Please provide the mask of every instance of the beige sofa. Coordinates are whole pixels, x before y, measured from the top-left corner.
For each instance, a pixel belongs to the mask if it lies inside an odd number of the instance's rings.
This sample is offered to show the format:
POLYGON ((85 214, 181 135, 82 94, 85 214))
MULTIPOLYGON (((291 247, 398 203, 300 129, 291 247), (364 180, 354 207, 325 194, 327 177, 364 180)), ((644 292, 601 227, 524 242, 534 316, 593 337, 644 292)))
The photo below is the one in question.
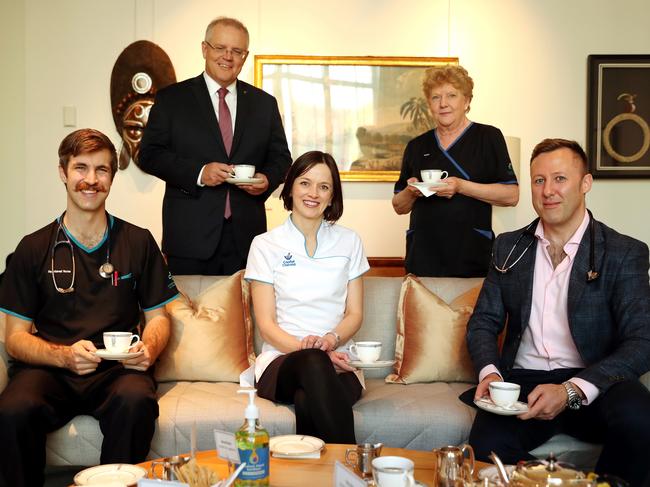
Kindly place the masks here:
MULTIPOLYGON (((391 369, 369 371, 366 375, 367 390, 354 408, 356 437, 358 441, 382 442, 390 446, 425 450, 466 441, 475 412, 457 399, 458 394, 470 387, 470 383, 446 382, 420 383, 406 385, 385 383, 384 378, 391 369)), ((167 366, 165 382, 159 382, 160 414, 149 457, 154 458, 189 451, 191 426, 196 422, 198 435, 198 449, 214 449, 213 429, 235 431, 242 422, 246 398, 236 393, 238 383, 175 380, 167 366)), ((378 339, 383 341, 382 359, 394 358, 397 311, 402 279, 394 277, 364 277, 365 293, 364 321, 356 339, 378 339)), ((92 465, 98 463, 102 437, 97 421, 88 416, 78 416, 63 427, 49 435, 47 443, 47 462, 51 465, 92 465)), ((593 465, 598 451, 598 445, 590 445, 560 434, 532 453, 543 457, 551 450, 563 459, 585 466, 593 465)), ((262 423, 272 435, 287 434, 295 432, 295 419, 292 407, 258 399, 262 423)), ((456 279, 426 278, 421 282, 446 302, 480 283, 481 279, 456 279)), ((192 300, 220 278, 201 276, 184 276, 176 278, 179 289, 192 300)), ((4 349, 4 332, 0 331, 0 391, 5 387, 8 358, 4 349)), ((175 338, 177 345, 190 337, 186 332, 175 338)), ((193 330, 192 339, 201 338, 200 331, 193 330)), ((257 335, 254 346, 259 350, 260 341, 257 335)), ((4 317, 0 317, 0 327, 4 329, 4 317)))

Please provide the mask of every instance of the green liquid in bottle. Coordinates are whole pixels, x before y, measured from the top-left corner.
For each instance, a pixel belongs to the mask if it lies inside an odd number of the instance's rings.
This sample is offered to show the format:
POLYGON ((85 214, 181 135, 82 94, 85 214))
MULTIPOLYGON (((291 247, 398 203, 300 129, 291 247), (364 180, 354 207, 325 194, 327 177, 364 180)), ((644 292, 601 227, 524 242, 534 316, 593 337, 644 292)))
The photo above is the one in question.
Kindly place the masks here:
POLYGON ((235 487, 252 487, 269 486, 270 475, 269 436, 267 431, 259 425, 259 420, 247 419, 242 426, 235 434, 236 441, 240 456, 241 462, 246 462, 246 466, 235 481, 235 487))

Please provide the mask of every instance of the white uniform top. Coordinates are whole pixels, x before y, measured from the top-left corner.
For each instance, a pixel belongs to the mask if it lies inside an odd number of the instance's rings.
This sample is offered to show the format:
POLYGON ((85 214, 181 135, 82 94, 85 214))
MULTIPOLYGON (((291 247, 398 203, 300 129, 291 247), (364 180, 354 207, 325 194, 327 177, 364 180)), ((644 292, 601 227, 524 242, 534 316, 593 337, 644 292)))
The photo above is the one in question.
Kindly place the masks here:
MULTIPOLYGON (((293 223, 290 216, 283 225, 254 238, 248 256, 245 279, 273 284, 276 300, 276 316, 280 328, 299 339, 309 335, 321 336, 327 332, 334 330, 343 318, 346 304, 348 282, 370 270, 360 237, 350 229, 323 221, 317 233, 317 245, 313 256, 308 255, 305 237, 293 223)), ((255 363, 255 379, 259 380, 266 367, 278 356, 283 354, 266 341, 255 363)), ((347 343, 341 345, 338 350, 346 349, 347 343)))

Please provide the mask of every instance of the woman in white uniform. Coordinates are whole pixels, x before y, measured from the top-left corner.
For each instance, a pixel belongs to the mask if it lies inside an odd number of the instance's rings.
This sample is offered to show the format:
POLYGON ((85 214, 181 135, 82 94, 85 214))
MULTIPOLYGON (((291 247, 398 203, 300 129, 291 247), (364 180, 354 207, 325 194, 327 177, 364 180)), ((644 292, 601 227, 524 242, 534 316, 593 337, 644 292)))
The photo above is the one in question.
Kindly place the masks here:
POLYGON ((250 281, 255 317, 265 343, 255 365, 255 376, 259 396, 275 401, 296 405, 296 433, 313 435, 332 443, 356 443, 352 407, 361 396, 362 386, 345 352, 349 341, 361 325, 363 313, 363 283, 361 277, 369 268, 359 235, 334 223, 342 216, 343 206, 342 189, 337 166, 331 155, 318 151, 311 151, 300 156, 289 169, 280 198, 291 214, 284 224, 254 239, 249 254, 245 278, 250 281))

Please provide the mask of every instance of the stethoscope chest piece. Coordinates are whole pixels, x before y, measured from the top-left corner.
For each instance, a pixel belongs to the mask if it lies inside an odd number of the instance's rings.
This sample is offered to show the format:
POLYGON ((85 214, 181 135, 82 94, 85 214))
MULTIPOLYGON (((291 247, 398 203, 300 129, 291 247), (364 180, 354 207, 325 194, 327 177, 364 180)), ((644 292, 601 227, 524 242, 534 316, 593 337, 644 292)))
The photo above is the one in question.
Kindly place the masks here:
POLYGON ((102 278, 107 279, 111 278, 113 273, 114 273, 114 267, 109 261, 106 262, 100 266, 99 270, 99 274, 102 278))

